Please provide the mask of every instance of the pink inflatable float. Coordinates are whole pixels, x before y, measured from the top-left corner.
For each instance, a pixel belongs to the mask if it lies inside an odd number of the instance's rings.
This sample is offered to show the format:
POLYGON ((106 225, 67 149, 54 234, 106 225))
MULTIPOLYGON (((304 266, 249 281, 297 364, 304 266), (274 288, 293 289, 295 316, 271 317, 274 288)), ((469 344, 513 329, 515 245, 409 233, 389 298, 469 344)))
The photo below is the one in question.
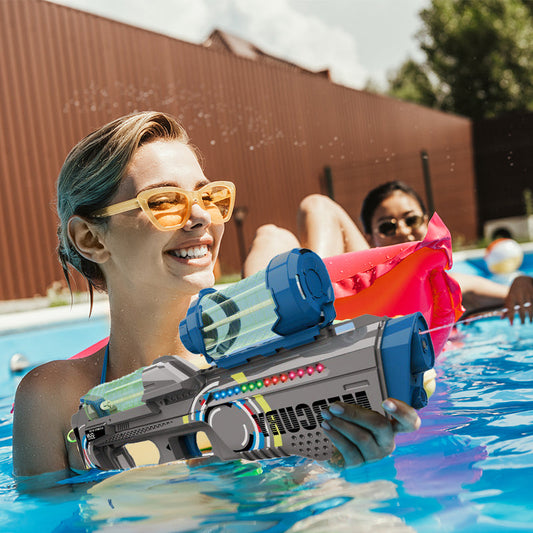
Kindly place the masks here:
MULTIPOLYGON (((422 312, 430 328, 451 324, 459 318, 463 311, 459 285, 445 272, 452 264, 451 237, 449 231, 436 213, 430 221, 427 234, 424 240, 354 252, 324 259, 334 288, 337 319, 348 319, 364 314, 393 316, 409 314, 418 311, 422 312)), ((431 333, 436 355, 440 352, 445 344, 452 326, 431 333)))

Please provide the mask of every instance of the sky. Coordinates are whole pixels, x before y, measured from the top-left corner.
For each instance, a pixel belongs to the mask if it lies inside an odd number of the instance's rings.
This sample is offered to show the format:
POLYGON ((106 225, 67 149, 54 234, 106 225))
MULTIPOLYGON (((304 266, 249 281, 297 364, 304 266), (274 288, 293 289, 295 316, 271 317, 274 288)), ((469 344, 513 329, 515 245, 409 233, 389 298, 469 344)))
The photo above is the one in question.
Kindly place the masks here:
POLYGON ((430 0, 49 0, 194 43, 202 43, 214 28, 218 28, 250 41, 265 52, 295 63, 311 70, 329 69, 334 82, 361 90, 369 78, 384 88, 388 73, 396 69, 409 57, 422 61, 423 56, 418 48, 415 35, 421 26, 419 11, 431 4, 430 0))

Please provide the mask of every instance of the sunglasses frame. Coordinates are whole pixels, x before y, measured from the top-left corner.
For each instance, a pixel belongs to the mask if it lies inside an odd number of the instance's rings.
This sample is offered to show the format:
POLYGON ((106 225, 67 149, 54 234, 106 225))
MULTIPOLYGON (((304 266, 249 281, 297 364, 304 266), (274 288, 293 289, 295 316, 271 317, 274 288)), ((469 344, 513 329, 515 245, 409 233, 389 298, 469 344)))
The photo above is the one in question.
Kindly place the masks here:
POLYGON ((411 214, 404 217, 399 218, 401 219, 393 218, 389 219, 391 220, 382 221, 376 228, 379 234, 385 237, 394 237, 398 232, 400 219, 401 221, 402 219, 408 228, 415 229, 421 226, 427 219, 427 215, 423 214, 411 214), (394 233, 385 233, 380 229, 383 224, 394 224, 394 233), (406 220, 410 218, 416 218, 420 221, 416 224, 408 224, 406 220))
POLYGON ((230 192, 230 204, 226 216, 222 217, 221 223, 227 222, 231 217, 235 202, 235 197, 236 189, 234 183, 227 181, 213 181, 194 191, 186 190, 179 187, 170 186, 158 187, 141 191, 135 198, 114 204, 94 211, 90 216, 97 218, 102 218, 126 212, 140 208, 147 216, 152 224, 158 229, 162 231, 176 230, 182 228, 190 218, 193 203, 196 203, 205 210, 207 210, 202 198, 202 193, 207 189, 217 186, 227 187, 230 192), (181 223, 173 226, 165 226, 161 225, 148 205, 148 200, 155 194, 168 193, 170 192, 179 193, 184 195, 188 200, 186 212, 181 223))

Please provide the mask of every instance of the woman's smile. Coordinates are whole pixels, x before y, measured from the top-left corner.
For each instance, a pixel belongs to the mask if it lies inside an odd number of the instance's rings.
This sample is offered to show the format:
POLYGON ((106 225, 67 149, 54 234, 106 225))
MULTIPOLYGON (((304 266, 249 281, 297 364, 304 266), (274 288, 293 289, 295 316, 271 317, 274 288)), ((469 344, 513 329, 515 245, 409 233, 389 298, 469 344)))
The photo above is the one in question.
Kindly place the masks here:
POLYGON ((197 246, 172 250, 168 252, 171 255, 180 259, 196 259, 201 258, 206 256, 209 251, 208 247, 204 245, 200 245, 202 246, 197 246))
POLYGON ((213 240, 210 235, 194 241, 189 241, 178 245, 174 245, 163 252, 171 257, 172 261, 178 262, 182 264, 188 264, 192 266, 203 267, 206 265, 211 264, 213 260, 212 251, 213 240))

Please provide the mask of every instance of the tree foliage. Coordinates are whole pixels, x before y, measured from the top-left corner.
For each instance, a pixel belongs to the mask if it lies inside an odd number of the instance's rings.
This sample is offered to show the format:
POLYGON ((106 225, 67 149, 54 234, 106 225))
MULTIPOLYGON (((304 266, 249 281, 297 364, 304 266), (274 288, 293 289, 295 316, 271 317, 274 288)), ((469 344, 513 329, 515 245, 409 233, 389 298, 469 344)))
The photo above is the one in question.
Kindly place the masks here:
POLYGON ((491 117, 514 111, 533 110, 533 0, 432 0, 430 7, 419 12, 423 25, 416 38, 427 59, 420 64, 409 59, 395 72, 389 76, 389 95, 473 118, 491 117))

